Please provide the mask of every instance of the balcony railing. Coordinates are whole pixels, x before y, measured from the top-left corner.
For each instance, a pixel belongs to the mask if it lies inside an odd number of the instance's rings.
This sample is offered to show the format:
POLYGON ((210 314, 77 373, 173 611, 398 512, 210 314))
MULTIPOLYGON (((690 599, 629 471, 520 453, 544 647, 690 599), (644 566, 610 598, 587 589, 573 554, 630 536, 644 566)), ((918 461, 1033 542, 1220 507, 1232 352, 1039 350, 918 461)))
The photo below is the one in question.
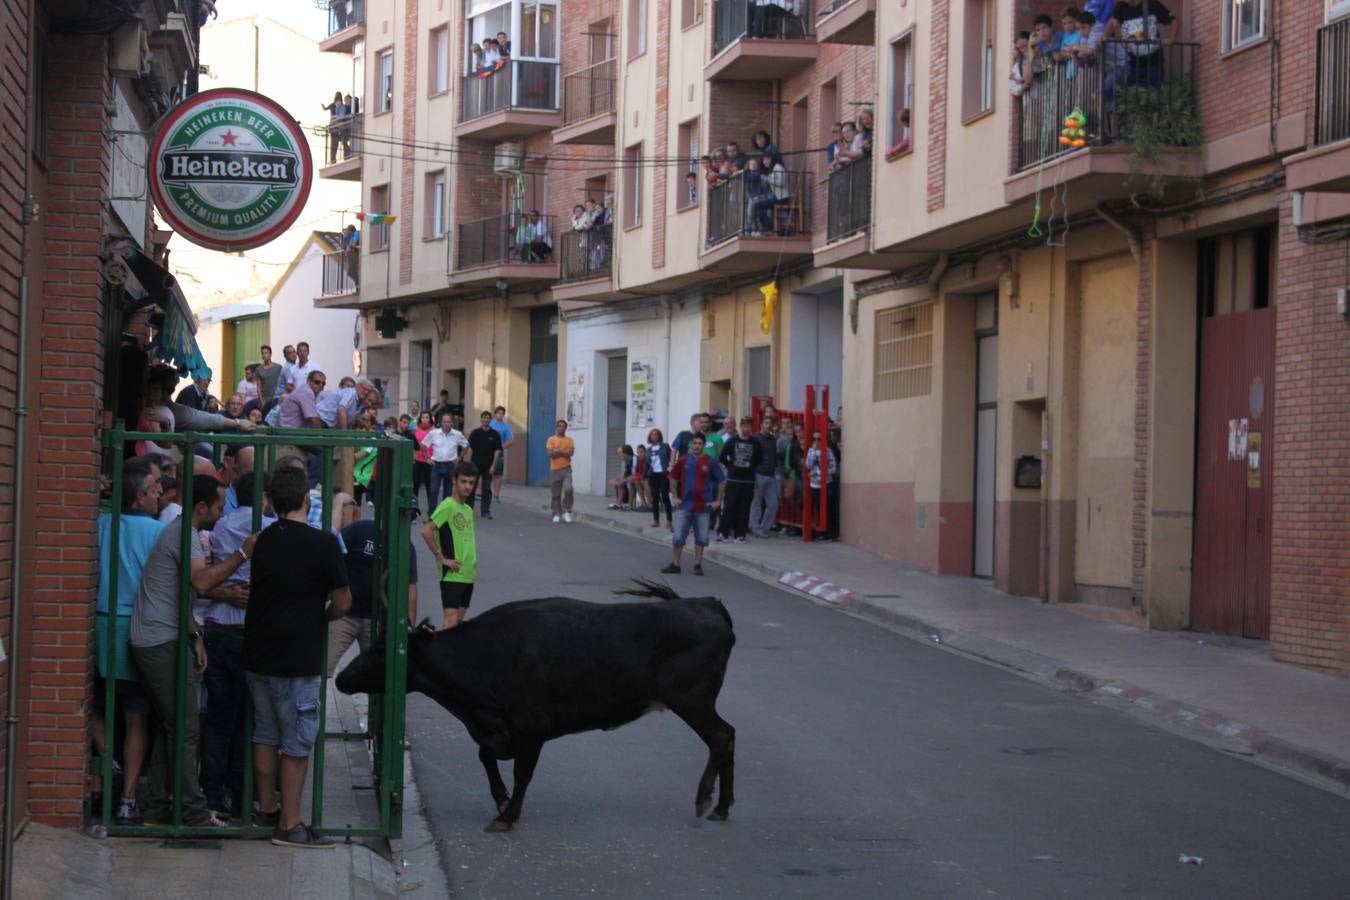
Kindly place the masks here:
POLYGON ((537 61, 512 60, 490 74, 463 76, 462 83, 461 123, 505 109, 514 108, 544 111, 557 111, 558 63, 537 61))
POLYGON ((1083 146, 1117 144, 1129 139, 1128 127, 1122 127, 1122 119, 1148 117, 1151 131, 1161 136, 1160 144, 1179 147, 1193 145, 1199 117, 1195 72, 1198 44, 1104 40, 1094 59, 1053 63, 1035 74, 1022 94, 1017 169, 1024 169, 1083 146), (1079 147, 1060 142, 1066 120, 1078 108, 1086 118, 1085 134, 1079 147))
POLYGON ((359 270, 360 252, 359 247, 353 247, 342 250, 326 253, 323 258, 321 296, 336 296, 356 293, 359 285, 359 270))
POLYGON ((1321 26, 1318 32, 1316 101, 1316 144, 1321 145, 1350 138, 1350 17, 1321 26))
POLYGON ((555 216, 547 215, 532 223, 528 216, 518 213, 508 213, 470 222, 460 223, 457 227, 457 270, 493 265, 512 264, 546 264, 553 261, 553 253, 555 216))
POLYGON ((364 23, 365 19, 365 0, 318 0, 316 5, 321 9, 326 7, 328 11, 328 25, 327 36, 330 37, 350 27, 364 23))
POLYGON ((612 226, 599 226, 583 231, 565 231, 559 240, 560 281, 565 282, 581 281, 609 274, 611 270, 612 250, 612 226))
POLYGON ((794 39, 810 40, 814 34, 810 0, 713 0, 713 39, 712 52, 714 56, 742 38, 794 39))
POLYGON ((870 157, 864 157, 829 174, 828 181, 827 240, 831 242, 849 236, 870 226, 871 214, 872 169, 870 157))
POLYGON ((811 180, 810 172, 782 172, 769 176, 758 173, 738 172, 725 181, 708 188, 708 245, 712 246, 733 237, 803 236, 809 234, 808 202, 811 180))
POLYGON ((564 80, 564 124, 571 124, 598 115, 615 111, 615 81, 616 65, 614 59, 608 59, 566 76, 564 80))
POLYGON ((331 165, 338 162, 356 158, 361 155, 361 142, 363 122, 363 114, 357 114, 331 119, 325 130, 326 136, 326 164, 331 165))

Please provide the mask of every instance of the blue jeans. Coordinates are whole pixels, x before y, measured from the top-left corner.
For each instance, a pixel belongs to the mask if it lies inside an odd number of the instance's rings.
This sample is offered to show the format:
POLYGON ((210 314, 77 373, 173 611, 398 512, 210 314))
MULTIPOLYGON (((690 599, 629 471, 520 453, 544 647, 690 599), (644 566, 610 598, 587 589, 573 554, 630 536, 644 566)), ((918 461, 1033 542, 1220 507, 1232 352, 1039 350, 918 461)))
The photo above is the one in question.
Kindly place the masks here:
POLYGON ((676 509, 675 514, 672 541, 674 547, 684 547, 692 528, 697 546, 705 547, 709 544, 710 530, 710 517, 708 509, 698 513, 683 509, 676 509))
POLYGON ((237 799, 242 799, 244 752, 246 682, 243 667, 244 632, 242 628, 224 628, 208 624, 205 628, 204 638, 209 664, 204 674, 208 701, 206 706, 205 727, 202 738, 201 787, 210 804, 218 802, 229 792, 237 799))
MULTIPOLYGON (((452 494, 453 490, 455 462, 432 462, 430 497, 433 510, 441 502, 452 494)), ((432 510, 427 510, 428 516, 432 510)))

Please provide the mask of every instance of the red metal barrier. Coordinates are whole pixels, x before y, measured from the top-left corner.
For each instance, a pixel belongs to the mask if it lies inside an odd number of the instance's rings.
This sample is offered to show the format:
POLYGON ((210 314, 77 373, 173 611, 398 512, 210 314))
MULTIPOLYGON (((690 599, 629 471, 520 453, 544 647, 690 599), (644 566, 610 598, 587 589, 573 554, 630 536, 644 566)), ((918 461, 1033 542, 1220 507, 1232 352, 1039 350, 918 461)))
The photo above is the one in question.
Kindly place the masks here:
MULTIPOLYGON (((779 422, 786 420, 803 426, 803 441, 801 446, 802 480, 790 486, 786 477, 780 489, 780 501, 776 522, 781 526, 800 529, 803 541, 811 541, 817 528, 813 523, 827 522, 827 498, 825 489, 818 492, 817 509, 810 509, 805 502, 810 478, 804 470, 807 452, 810 448, 812 435, 818 433, 822 439, 822 448, 828 444, 829 414, 829 385, 820 386, 818 407, 816 385, 807 385, 803 410, 790 410, 774 407, 779 422)), ((757 433, 766 407, 773 404, 773 397, 753 397, 751 403, 751 415, 757 433)), ((828 453, 821 463, 822 485, 828 481, 828 453)))

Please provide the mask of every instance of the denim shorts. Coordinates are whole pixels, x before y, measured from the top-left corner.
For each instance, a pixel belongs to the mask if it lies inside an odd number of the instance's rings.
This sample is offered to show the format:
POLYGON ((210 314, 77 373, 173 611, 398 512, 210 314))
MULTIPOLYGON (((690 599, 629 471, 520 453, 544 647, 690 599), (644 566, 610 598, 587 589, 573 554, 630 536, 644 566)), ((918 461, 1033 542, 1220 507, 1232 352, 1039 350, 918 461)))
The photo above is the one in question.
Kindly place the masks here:
POLYGON ((710 513, 706 510, 698 513, 678 508, 675 511, 672 543, 675 547, 684 547, 692 528, 697 546, 705 547, 709 544, 710 530, 710 513))
POLYGON ((282 754, 294 758, 308 758, 318 737, 321 676, 291 677, 269 676, 246 672, 246 678, 254 708, 254 720, 253 743, 279 747, 282 754))

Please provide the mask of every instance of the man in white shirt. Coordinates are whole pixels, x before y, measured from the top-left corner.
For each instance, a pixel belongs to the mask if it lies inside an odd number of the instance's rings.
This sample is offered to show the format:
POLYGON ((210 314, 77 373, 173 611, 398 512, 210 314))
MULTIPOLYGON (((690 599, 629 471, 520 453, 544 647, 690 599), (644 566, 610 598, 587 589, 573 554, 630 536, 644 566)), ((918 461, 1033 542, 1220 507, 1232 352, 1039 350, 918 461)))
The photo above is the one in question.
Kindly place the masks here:
POLYGON ((279 401, 289 392, 293 389, 294 382, 293 377, 293 370, 298 357, 294 346, 286 345, 283 349, 283 357, 285 361, 272 398, 279 401))
POLYGON ((447 412, 442 414, 439 428, 428 432, 422 441, 422 446, 429 452, 432 467, 431 482, 431 499, 433 508, 452 493, 454 484, 454 470, 457 463, 466 456, 469 445, 467 438, 458 430, 454 428, 452 415, 447 412))
POLYGON ((364 409, 378 410, 381 398, 379 390, 366 379, 361 378, 354 387, 340 388, 335 391, 325 391, 316 398, 316 408, 323 425, 328 428, 347 429, 355 426, 356 419, 364 409))
POLYGON ((297 386, 305 383, 311 373, 319 370, 318 364, 310 360, 310 348, 307 342, 302 341, 296 344, 296 362, 290 366, 290 371, 284 376, 288 379, 289 389, 293 390, 297 386))

